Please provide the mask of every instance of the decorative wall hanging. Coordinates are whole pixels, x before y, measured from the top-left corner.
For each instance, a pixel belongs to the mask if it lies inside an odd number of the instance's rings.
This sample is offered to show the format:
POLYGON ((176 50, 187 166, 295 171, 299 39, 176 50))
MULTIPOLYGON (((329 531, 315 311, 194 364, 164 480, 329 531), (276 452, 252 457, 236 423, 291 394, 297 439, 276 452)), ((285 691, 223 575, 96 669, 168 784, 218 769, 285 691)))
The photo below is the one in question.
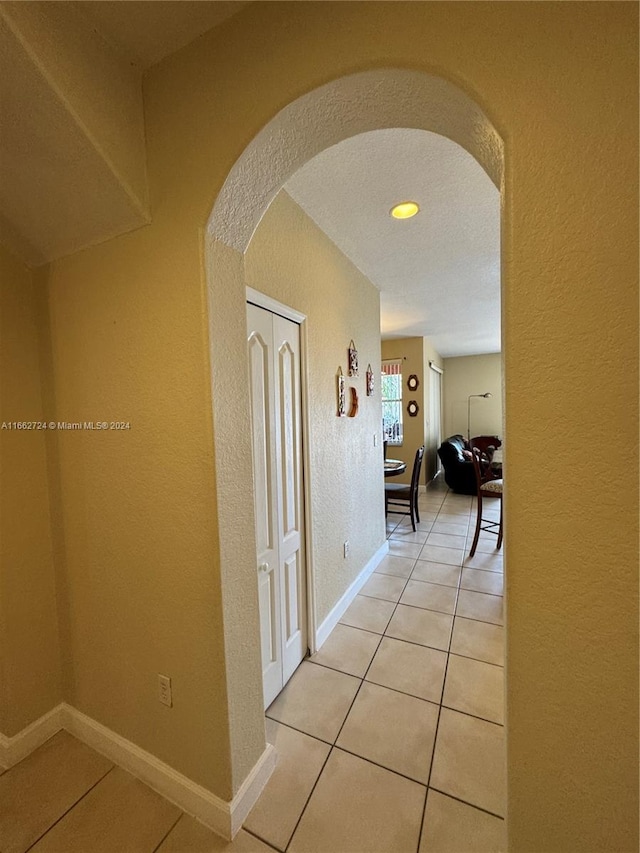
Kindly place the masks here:
POLYGON ((410 417, 416 417, 419 411, 419 406, 416 400, 410 400, 407 406, 407 411, 410 417))
POLYGON ((336 377, 337 383, 337 416, 342 417, 346 416, 345 378, 340 366, 336 377))
POLYGON ((367 396, 372 396, 374 392, 374 376, 370 362, 367 367, 366 380, 366 392, 367 396))
POLYGON ((358 412, 358 393, 355 388, 350 388, 351 394, 351 407, 349 410, 349 417, 354 419, 358 412))
POLYGON ((348 354, 348 365, 349 363, 348 374, 350 376, 359 376, 358 359, 358 354, 353 340, 351 340, 349 345, 348 354))
POLYGON ((417 375, 411 374, 407 380, 407 386, 410 391, 416 391, 420 383, 417 375))

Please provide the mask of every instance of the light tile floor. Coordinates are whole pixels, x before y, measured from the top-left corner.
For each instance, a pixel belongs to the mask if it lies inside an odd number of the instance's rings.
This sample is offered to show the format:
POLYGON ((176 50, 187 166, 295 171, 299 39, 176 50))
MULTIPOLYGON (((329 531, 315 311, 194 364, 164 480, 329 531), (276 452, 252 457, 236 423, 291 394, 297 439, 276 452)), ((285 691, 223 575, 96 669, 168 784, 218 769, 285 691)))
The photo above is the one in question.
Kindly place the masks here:
MULTIPOLYGON (((389 551, 318 653, 305 661, 267 712, 268 733, 282 756, 275 773, 245 825, 247 831, 285 853, 496 853, 505 849, 503 689, 502 554, 496 550, 496 537, 484 533, 473 560, 468 558, 475 525, 475 501, 440 488, 420 497, 421 522, 414 533, 407 517, 388 517, 389 551), (325 759, 311 770, 303 759, 310 739, 326 749, 325 759), (297 778, 297 809, 282 797, 283 784, 297 778), (290 753, 281 751, 277 741, 285 735, 291 740, 290 753), (299 778, 302 766, 308 771, 304 779, 299 778)), ((498 518, 498 502, 483 513, 498 518)))
POLYGON ((286 853, 498 853, 505 849, 504 796, 502 558, 491 535, 482 538, 474 559, 467 559, 476 514, 471 499, 440 489, 420 497, 421 524, 414 534, 406 517, 391 516, 388 523, 389 555, 382 561, 318 653, 303 663, 267 712, 266 737, 277 749, 279 761, 267 786, 233 843, 224 841, 137 780, 63 731, 0 777, 0 852, 11 853, 268 853, 274 849, 286 853))

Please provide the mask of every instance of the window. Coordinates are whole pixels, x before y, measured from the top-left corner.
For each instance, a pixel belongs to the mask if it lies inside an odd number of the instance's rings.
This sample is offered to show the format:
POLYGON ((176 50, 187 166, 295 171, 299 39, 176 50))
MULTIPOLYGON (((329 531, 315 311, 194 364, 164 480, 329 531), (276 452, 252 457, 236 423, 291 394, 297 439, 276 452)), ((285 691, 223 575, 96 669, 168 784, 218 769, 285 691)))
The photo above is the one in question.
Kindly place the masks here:
POLYGON ((382 362, 381 392, 382 402, 382 425, 383 439, 391 445, 401 445, 403 441, 402 402, 402 360, 386 360, 382 362))

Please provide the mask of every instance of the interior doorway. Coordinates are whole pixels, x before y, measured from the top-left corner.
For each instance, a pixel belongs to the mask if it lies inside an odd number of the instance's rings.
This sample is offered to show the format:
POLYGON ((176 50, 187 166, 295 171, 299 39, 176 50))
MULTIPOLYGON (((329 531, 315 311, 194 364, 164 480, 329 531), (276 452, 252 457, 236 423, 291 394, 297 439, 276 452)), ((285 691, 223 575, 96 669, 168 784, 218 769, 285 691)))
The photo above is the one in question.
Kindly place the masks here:
MULTIPOLYGON (((212 209, 205 235, 205 264, 209 326, 212 414, 217 487, 222 498, 217 503, 219 566, 224 622, 226 685, 230 705, 229 725, 231 742, 239 744, 233 772, 243 779, 264 744, 263 700, 257 643, 250 648, 247 638, 258 635, 259 615, 255 584, 254 502, 245 499, 252 490, 250 403, 247 379, 246 293, 245 252, 264 213, 287 180, 316 154, 354 135, 386 127, 421 128, 446 137, 461 145, 478 161, 498 189, 503 190, 504 143, 492 120, 469 94, 448 80, 410 68, 377 68, 337 78, 296 98, 276 113, 248 145, 229 172, 212 209), (243 499, 229 500, 235 488, 243 499)), ((325 534, 333 535, 331 505, 324 515, 310 520, 309 562, 312 566, 322 554, 325 534)), ((308 597, 319 606, 317 620, 329 619, 331 607, 320 588, 325 579, 317 572, 308 587, 308 597)), ((313 644, 321 628, 310 625, 309 640, 313 644)), ((310 474, 315 477, 314 458, 309 458, 310 474)))

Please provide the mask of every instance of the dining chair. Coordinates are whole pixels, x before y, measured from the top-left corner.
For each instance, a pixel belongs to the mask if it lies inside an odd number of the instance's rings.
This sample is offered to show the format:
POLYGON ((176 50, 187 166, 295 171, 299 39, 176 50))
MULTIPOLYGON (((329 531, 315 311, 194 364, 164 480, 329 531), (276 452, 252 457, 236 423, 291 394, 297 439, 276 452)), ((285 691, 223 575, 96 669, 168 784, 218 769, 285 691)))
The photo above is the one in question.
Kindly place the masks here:
POLYGON ((502 441, 496 436, 482 435, 471 438, 468 444, 470 448, 477 447, 481 452, 486 453, 490 448, 497 449, 502 446, 502 441))
POLYGON ((416 452, 410 485, 385 483, 385 514, 410 514, 413 531, 416 531, 416 522, 420 522, 418 507, 418 492, 420 472, 425 448, 423 444, 416 452), (404 511, 390 509, 390 506, 405 506, 409 508, 404 511))
POLYGON ((479 448, 472 446, 472 460, 476 477, 477 493, 477 517, 474 537, 469 556, 474 557, 481 531, 492 533, 497 536, 497 549, 501 548, 503 536, 503 479, 492 477, 490 467, 488 471, 483 470, 481 463, 481 452, 479 448), (500 498, 500 514, 498 522, 483 517, 483 499, 489 497, 500 498))

